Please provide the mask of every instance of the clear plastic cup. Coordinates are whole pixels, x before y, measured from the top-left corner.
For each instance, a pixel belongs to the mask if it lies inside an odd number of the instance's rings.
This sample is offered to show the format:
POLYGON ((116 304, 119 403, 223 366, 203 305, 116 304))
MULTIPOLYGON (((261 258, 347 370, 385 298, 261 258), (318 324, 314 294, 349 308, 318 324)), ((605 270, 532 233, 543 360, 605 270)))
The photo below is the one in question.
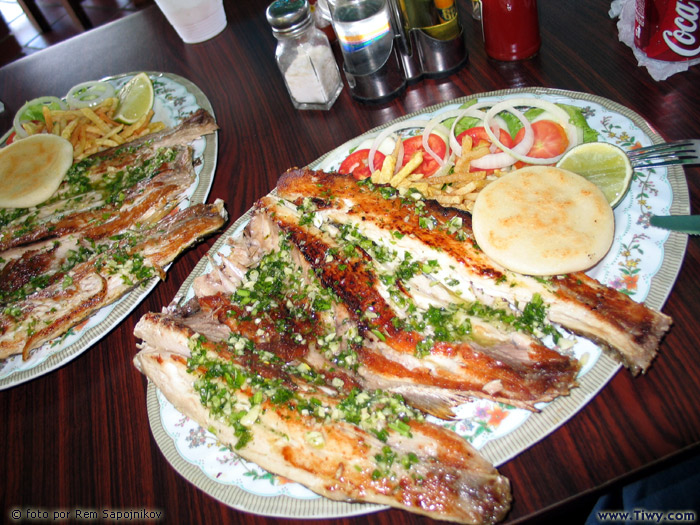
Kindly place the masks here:
POLYGON ((226 16, 222 0, 156 0, 156 3, 181 38, 186 43, 198 43, 210 39, 223 31, 227 24, 226 16))
POLYGON ((332 9, 333 26, 337 35, 343 55, 345 70, 354 75, 366 75, 375 72, 385 64, 391 53, 393 42, 393 32, 391 26, 389 9, 386 0, 336 0, 332 9))

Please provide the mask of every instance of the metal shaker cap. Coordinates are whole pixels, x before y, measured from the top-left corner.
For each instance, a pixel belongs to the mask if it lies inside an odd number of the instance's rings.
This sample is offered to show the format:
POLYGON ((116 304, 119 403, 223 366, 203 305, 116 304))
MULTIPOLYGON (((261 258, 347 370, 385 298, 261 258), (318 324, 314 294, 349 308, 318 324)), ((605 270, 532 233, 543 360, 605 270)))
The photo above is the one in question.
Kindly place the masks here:
POLYGON ((275 33, 291 33, 306 27, 311 23, 310 8, 307 0, 277 0, 268 6, 266 13, 267 20, 275 33))

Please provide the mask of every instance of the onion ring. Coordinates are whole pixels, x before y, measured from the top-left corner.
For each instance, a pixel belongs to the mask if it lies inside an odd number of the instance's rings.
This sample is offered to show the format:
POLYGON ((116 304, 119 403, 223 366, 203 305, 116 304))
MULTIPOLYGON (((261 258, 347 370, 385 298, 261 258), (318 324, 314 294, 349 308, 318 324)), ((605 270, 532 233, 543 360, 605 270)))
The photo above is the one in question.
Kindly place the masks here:
POLYGON ((516 98, 503 101, 496 104, 488 111, 485 120, 485 131, 494 144, 496 144, 505 152, 510 154, 518 160, 531 164, 539 165, 556 163, 569 149, 578 144, 578 139, 576 132, 572 131, 573 126, 569 123, 569 117, 567 113, 553 103, 533 98, 516 98), (529 150, 522 154, 519 146, 525 139, 513 148, 509 148, 502 144, 487 124, 493 117, 502 111, 507 111, 519 117, 524 126, 526 121, 531 129, 530 123, 523 117, 521 120, 518 114, 523 115, 515 108, 518 106, 536 107, 549 112, 565 130, 569 144, 563 153, 552 157, 544 158, 531 157, 526 154, 529 150))
POLYGON ((25 103, 16 113, 13 122, 13 126, 17 136, 21 138, 25 138, 29 135, 22 125, 23 122, 27 122, 34 119, 25 116, 25 112, 29 109, 35 106, 47 106, 54 105, 58 106, 58 109, 65 110, 69 109, 64 101, 54 96, 43 96, 31 100, 25 103))
POLYGON ((449 147, 446 147, 444 158, 440 158, 439 155, 432 150, 429 145, 429 137, 433 130, 434 129, 441 132, 448 140, 450 136, 450 131, 440 123, 445 120, 442 115, 440 115, 430 120, 428 124, 424 129, 422 135, 422 144, 423 148, 438 164, 441 169, 447 162, 449 157, 450 151, 449 147))
MULTIPOLYGON (((375 138, 370 147, 368 155, 368 164, 371 172, 374 168, 374 154, 385 139, 396 135, 396 140, 401 140, 395 132, 405 129, 420 128, 424 128, 428 125, 429 121, 421 119, 409 119, 394 124, 381 131, 375 138)), ((396 163, 397 167, 396 172, 403 159, 403 148, 401 147, 399 151, 399 156, 396 163)))
POLYGON ((110 83, 102 81, 88 81, 73 86, 68 92, 66 96, 66 101, 71 108, 78 108, 91 107, 100 103, 106 99, 115 96, 116 90, 110 83))

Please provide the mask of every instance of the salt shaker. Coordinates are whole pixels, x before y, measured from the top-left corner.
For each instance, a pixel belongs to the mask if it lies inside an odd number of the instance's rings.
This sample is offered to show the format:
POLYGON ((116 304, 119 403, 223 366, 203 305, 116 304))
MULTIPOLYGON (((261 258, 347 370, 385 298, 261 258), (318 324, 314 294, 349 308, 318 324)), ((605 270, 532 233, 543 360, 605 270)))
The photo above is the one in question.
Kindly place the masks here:
POLYGON ((326 35, 314 25, 307 0, 277 0, 268 6, 266 13, 267 19, 278 42, 275 55, 280 70, 295 108, 300 109, 314 109, 327 110, 331 108, 342 90, 343 85, 337 64, 326 35))

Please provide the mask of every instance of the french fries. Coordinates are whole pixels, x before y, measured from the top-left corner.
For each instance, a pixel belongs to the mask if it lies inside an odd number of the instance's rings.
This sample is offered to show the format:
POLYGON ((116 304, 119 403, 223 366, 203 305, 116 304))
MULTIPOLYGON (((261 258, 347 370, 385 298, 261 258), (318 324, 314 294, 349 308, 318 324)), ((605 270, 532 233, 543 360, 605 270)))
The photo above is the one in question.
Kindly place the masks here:
POLYGON ((501 176, 503 172, 497 170, 492 173, 484 171, 470 171, 470 165, 472 161, 489 153, 489 149, 486 145, 474 148, 471 137, 466 136, 463 141, 461 154, 454 162, 454 167, 450 174, 428 177, 414 171, 423 163, 423 151, 416 152, 403 168, 394 174, 398 155, 398 147, 389 155, 385 157, 382 167, 371 174, 371 181, 376 184, 388 184, 400 190, 411 188, 421 192, 425 198, 434 200, 444 206, 452 207, 466 211, 471 212, 479 192, 489 183, 501 176))
POLYGON ((47 105, 43 107, 44 122, 24 126, 28 134, 51 133, 62 137, 72 142, 74 153, 74 163, 90 155, 128 142, 147 134, 156 132, 165 128, 165 124, 161 122, 152 122, 153 110, 151 110, 138 121, 130 126, 112 120, 118 106, 118 100, 115 96, 105 100, 95 107, 70 110, 51 110, 47 105))

